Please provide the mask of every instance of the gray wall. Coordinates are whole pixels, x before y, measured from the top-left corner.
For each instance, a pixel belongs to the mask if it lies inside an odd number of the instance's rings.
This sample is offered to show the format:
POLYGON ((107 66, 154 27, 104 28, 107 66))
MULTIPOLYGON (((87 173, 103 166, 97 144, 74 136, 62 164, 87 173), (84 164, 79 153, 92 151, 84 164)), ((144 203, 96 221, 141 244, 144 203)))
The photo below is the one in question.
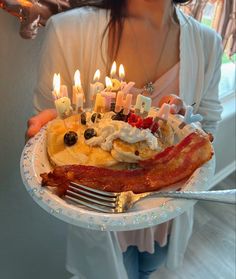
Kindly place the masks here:
POLYGON ((66 232, 67 226, 62 222, 52 217, 37 205, 33 201, 26 191, 21 181, 19 169, 19 162, 22 149, 24 145, 24 136, 27 120, 32 113, 32 96, 38 58, 38 52, 43 32, 38 36, 36 40, 32 41, 22 40, 18 34, 19 23, 15 18, 0 10, 0 127, 0 278, 3 279, 43 279, 63 279, 71 277, 64 269, 66 240, 66 232))

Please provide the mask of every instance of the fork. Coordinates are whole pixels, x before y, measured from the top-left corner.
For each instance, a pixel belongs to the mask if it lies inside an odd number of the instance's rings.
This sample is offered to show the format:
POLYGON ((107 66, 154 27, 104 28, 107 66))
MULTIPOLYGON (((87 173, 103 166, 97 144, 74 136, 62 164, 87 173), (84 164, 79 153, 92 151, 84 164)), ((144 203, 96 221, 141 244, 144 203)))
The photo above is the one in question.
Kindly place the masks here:
POLYGON ((131 191, 123 192, 110 192, 99 190, 83 185, 74 182, 70 182, 69 186, 66 192, 65 197, 66 199, 94 210, 106 213, 123 213, 133 207, 135 203, 144 198, 152 196, 155 197, 163 197, 176 198, 198 200, 211 201, 224 203, 229 204, 236 204, 236 189, 228 190, 206 191, 159 191, 147 192, 139 194, 135 194, 131 191))

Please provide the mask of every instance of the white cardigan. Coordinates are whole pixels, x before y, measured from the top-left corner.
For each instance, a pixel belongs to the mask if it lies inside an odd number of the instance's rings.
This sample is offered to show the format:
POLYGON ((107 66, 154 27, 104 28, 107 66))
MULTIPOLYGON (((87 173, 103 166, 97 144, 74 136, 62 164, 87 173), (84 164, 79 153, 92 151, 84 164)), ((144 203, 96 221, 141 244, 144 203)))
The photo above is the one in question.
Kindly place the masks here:
MULTIPOLYGON (((61 73, 62 83, 67 85, 69 90, 73 82, 73 77, 76 69, 80 69, 82 82, 85 92, 89 92, 89 85, 97 68, 101 70, 103 81, 106 73, 107 34, 101 45, 101 38, 109 19, 109 13, 95 8, 81 8, 62 13, 51 18, 48 22, 46 29, 45 38, 42 48, 38 76, 38 82, 36 86, 34 101, 35 108, 39 111, 54 106, 51 94, 52 86, 52 78, 54 73, 61 73)), ((218 85, 220 78, 220 70, 222 50, 220 37, 212 30, 200 24, 191 17, 187 17, 177 9, 177 14, 180 24, 180 97, 188 104, 196 103, 194 111, 204 115, 203 128, 208 131, 214 132, 222 110, 218 97, 218 85)), ((68 242, 68 269, 86 279, 101 278, 126 279, 126 274, 122 262, 122 256, 115 232, 100 232, 71 227, 68 242), (94 275, 94 265, 99 268, 94 275)), ((172 269, 179 266, 182 262, 189 238, 191 236, 193 219, 193 208, 190 209, 178 217, 174 219, 170 237, 167 262, 167 267, 172 269)), ((89 100, 86 105, 89 106, 89 100)))

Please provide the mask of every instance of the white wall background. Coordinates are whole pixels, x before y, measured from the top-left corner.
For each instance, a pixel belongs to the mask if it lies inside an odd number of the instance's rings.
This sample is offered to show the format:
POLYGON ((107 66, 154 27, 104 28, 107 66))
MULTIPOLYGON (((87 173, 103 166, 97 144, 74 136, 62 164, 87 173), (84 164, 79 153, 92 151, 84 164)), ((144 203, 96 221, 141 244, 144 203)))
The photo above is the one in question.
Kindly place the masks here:
POLYGON ((21 39, 18 33, 19 23, 15 18, 0 10, 0 279, 65 279, 71 276, 64 270, 66 239, 66 225, 62 222, 53 217, 49 216, 45 211, 35 204, 26 191, 21 181, 19 169, 19 162, 22 149, 24 145, 24 135, 27 120, 32 113, 32 96, 38 58, 38 52, 43 32, 34 41, 21 39))
MULTIPOLYGON (((32 114, 32 100, 40 43, 43 36, 43 29, 36 40, 22 40, 18 34, 19 25, 17 19, 0 10, 0 279, 64 279, 69 278, 69 274, 64 270, 66 238, 66 224, 50 216, 46 212, 33 202, 32 198, 27 193, 21 181, 19 166, 20 155, 24 145, 24 136, 27 120, 32 114)), ((218 134, 218 139, 215 144, 217 160, 217 183, 235 169, 235 105, 234 98, 225 104, 224 121, 221 125, 218 134)))

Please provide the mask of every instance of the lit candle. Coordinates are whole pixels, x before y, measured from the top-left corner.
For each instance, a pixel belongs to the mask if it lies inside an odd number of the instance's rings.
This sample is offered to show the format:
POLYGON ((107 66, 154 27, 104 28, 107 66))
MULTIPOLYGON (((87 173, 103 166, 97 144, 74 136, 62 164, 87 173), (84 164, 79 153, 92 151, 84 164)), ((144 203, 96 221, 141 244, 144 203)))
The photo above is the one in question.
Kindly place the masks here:
POLYGON ((125 72, 123 64, 120 64, 119 69, 119 77, 121 82, 123 82, 125 78, 125 72))
POLYGON ((79 69, 78 71, 77 69, 74 75, 73 96, 72 94, 72 103, 76 112, 80 112, 83 111, 83 105, 85 101, 84 93, 83 89, 81 85, 81 81, 79 69))
POLYGON ((121 83, 120 82, 119 80, 114 77, 116 77, 117 65, 115 61, 114 61, 111 68, 110 75, 112 83, 112 91, 116 91, 117 92, 120 88, 121 83))
POLYGON ((106 89, 101 92, 101 94, 105 99, 105 109, 106 111, 110 111, 111 107, 112 100, 116 98, 116 94, 115 92, 111 92, 112 86, 112 82, 110 78, 108 77, 105 78, 106 89))
POLYGON ((105 98, 103 97, 101 93, 97 93, 96 96, 94 108, 95 113, 96 112, 103 112, 105 111, 106 101, 105 103, 105 98))
POLYGON ((121 89, 122 91, 122 89, 127 83, 125 81, 125 72, 123 64, 122 63, 119 67, 119 78, 121 83, 120 87, 121 89))
POLYGON ((168 120, 169 112, 170 114, 171 105, 166 103, 163 103, 161 107, 158 111, 156 116, 154 120, 155 122, 159 120, 161 120, 165 122, 168 120))
POLYGON ((144 96, 140 94, 139 93, 136 100, 135 109, 135 113, 142 116, 142 117, 146 117, 148 114, 151 108, 151 98, 144 96))
POLYGON ((198 114, 193 115, 193 107, 188 105, 186 108, 183 122, 179 125, 179 128, 182 129, 185 125, 190 124, 195 122, 199 122, 203 120, 203 119, 202 115, 198 114))
POLYGON ((95 75, 94 73, 93 83, 90 84, 90 97, 91 101, 94 101, 95 97, 96 94, 102 92, 100 91, 104 90, 104 84, 100 82, 99 83, 100 77, 100 70, 98 70, 100 69, 96 70, 95 75))
POLYGON ((111 68, 110 75, 111 79, 114 78, 115 78, 117 67, 116 61, 114 61, 111 68))
POLYGON ((72 111, 71 103, 70 99, 66 96, 63 96, 61 93, 61 87, 60 82, 61 84, 60 78, 60 74, 54 74, 53 81, 53 92, 52 92, 54 99, 54 101, 58 116, 61 118, 64 118, 70 116, 72 111))
POLYGON ((117 95, 115 107, 115 112, 120 112, 123 108, 123 113, 124 115, 128 115, 130 111, 132 103, 132 94, 128 94, 128 93, 133 86, 136 83, 132 82, 127 83, 129 84, 123 85, 122 91, 119 91, 117 95))
POLYGON ((56 74, 56 72, 53 77, 53 89, 52 94, 55 101, 57 99, 60 98, 60 74, 56 74))
POLYGON ((60 93, 62 97, 68 97, 68 93, 67 86, 65 85, 61 85, 60 88, 60 93))

